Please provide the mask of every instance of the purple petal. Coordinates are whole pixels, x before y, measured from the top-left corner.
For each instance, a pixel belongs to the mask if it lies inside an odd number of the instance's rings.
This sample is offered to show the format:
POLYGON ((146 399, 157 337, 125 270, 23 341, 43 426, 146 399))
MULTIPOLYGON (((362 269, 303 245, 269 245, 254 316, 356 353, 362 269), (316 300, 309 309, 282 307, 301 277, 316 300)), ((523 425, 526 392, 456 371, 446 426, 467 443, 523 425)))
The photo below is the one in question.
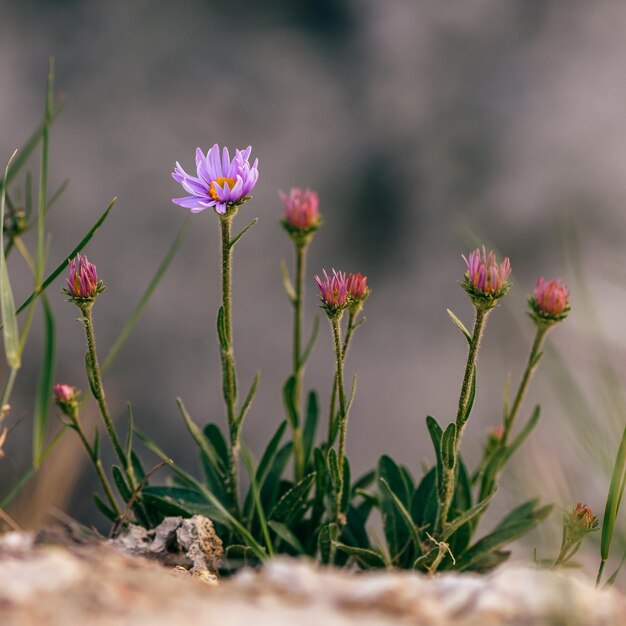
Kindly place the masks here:
POLYGON ((210 150, 207 156, 207 160, 208 172, 210 176, 211 181, 215 179, 223 176, 222 172, 219 152, 220 152, 218 144, 214 144, 210 150))

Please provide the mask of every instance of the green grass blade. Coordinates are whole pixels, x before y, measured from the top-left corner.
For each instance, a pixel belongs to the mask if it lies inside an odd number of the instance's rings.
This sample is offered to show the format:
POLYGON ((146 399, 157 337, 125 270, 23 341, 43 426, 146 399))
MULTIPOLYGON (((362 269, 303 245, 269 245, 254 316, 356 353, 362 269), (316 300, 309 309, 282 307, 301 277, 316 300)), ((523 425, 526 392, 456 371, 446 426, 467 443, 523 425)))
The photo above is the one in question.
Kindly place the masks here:
MULTIPOLYGON (((2 320, 5 356, 9 365, 12 369, 18 369, 21 363, 19 333, 17 323, 14 299, 7 268, 4 247, 4 226, 6 195, 6 189, 3 188, 0 201, 0 308, 2 320)), ((8 172, 16 153, 15 151, 9 159, 5 168, 5 179, 7 178, 8 172)))
POLYGON ((17 309, 16 314, 20 314, 29 304, 45 291, 45 290, 67 267, 70 259, 75 257, 77 253, 81 252, 93 237, 102 224, 108 216, 113 206, 118 198, 113 198, 111 202, 103 213, 98 219, 87 233, 75 247, 56 268, 43 282, 40 287, 35 289, 17 309))
MULTIPOLYGON (((20 149, 17 156, 13 161, 10 168, 5 174, 4 178, 0 180, 0 193, 10 183, 21 170, 32 154, 42 138, 43 132, 46 125, 44 119, 20 149)), ((61 111, 63 104, 63 99, 58 99, 52 111, 48 125, 52 123, 61 111)))
POLYGON ((620 505, 624 486, 626 466, 626 428, 622 436, 615 463, 608 494, 604 514, 601 537, 601 562, 597 578, 597 584, 600 582, 604 566, 609 556, 616 520, 620 505))
POLYGON ((44 294, 42 301, 44 315, 45 337, 45 346, 42 367, 40 373, 35 403, 33 445, 33 464, 37 470, 41 465, 44 448, 44 443, 46 434, 54 380, 56 345, 56 334, 54 318, 46 296, 44 294))
POLYGON ((48 163, 49 143, 49 129, 53 103, 54 73, 54 60, 51 58, 49 62, 45 108, 42 141, 38 202, 37 231, 37 241, 35 263, 35 288, 39 287, 44 277, 45 265, 45 218, 47 202, 48 163))
POLYGON ((54 206, 61 197, 65 191, 69 184, 69 179, 65 179, 59 187, 50 197, 47 202, 46 207, 46 213, 54 206))
POLYGON ((116 357, 131 333, 141 316, 144 309, 177 253, 183 240, 189 224, 189 218, 187 218, 184 223, 154 275, 142 297, 129 318, 124 327, 105 358, 102 365, 102 372, 106 371, 116 357))

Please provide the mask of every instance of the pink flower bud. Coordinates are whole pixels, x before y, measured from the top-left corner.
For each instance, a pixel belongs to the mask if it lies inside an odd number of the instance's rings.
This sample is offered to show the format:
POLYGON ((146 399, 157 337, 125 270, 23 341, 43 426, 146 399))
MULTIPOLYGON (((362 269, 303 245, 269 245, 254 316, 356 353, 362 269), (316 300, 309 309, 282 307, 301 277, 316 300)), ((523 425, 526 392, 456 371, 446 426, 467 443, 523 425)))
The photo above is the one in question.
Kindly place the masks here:
POLYGON ((555 320, 563 319, 567 314, 569 310, 569 288, 562 283, 561 279, 545 281, 543 277, 539 277, 533 294, 530 298, 530 305, 536 314, 542 317, 551 318, 555 320))
POLYGON ((299 188, 292 188, 288 197, 282 190, 278 192, 285 208, 285 213, 284 222, 289 229, 302 230, 316 229, 319 225, 319 215, 318 210, 319 200, 316 192, 309 189, 303 190, 299 188))
POLYGON ((348 275, 347 282, 347 290, 349 295, 355 300, 363 300, 369 294, 369 290, 367 286, 367 277, 362 275, 361 273, 352 273, 348 275))
POLYGON ((66 403, 71 401, 75 399, 77 393, 75 388, 69 385, 63 384, 56 384, 54 387, 54 391, 55 399, 60 402, 66 403))
POLYGON ((81 300, 89 300, 95 298, 104 288, 101 282, 98 281, 96 266, 88 261, 87 257, 77 254, 76 258, 69 261, 69 272, 66 281, 66 292, 70 297, 81 300))

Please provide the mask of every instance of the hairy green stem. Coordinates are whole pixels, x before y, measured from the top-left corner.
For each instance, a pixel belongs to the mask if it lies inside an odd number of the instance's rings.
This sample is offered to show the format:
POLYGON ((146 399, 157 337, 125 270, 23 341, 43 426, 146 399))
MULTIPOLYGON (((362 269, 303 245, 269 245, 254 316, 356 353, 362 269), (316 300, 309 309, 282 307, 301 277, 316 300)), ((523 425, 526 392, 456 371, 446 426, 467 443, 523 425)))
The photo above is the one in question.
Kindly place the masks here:
MULTIPOLYGON (((338 387, 337 373, 334 374, 329 412, 328 427, 328 444, 330 447, 333 437, 333 428, 336 411, 338 387)), ((347 327, 342 349, 342 359, 344 362, 352 336, 357 326, 355 323, 357 317, 360 309, 356 310, 351 308, 349 314, 348 326, 347 327)))
MULTIPOLYGON (((119 438, 111 419, 107 404, 101 379, 100 369, 96 349, 91 310, 92 308, 92 303, 87 303, 80 306, 81 311, 83 315, 82 319, 85 329, 92 371, 93 389, 106 429, 114 449, 123 469, 128 477, 128 464, 119 438)), ((134 488, 134 484, 130 485, 134 488)))
POLYGON ((339 402, 339 414, 340 424, 338 462, 339 477, 342 487, 336 491, 336 520, 338 525, 342 527, 341 518, 341 503, 343 490, 345 486, 343 486, 344 467, 347 427, 347 421, 346 402, 343 381, 343 353, 341 339, 340 322, 341 314, 331 317, 331 323, 333 331, 334 343, 336 358, 336 373, 339 402))
MULTIPOLYGON (((301 350, 302 346, 303 308, 304 296, 304 279, 306 264, 307 241, 295 241, 296 258, 295 269, 295 300, 293 301, 294 309, 293 354, 294 402, 298 416, 302 416, 302 394, 301 390, 302 384, 303 367, 301 350)), ((296 481, 302 480, 305 471, 302 426, 298 424, 293 430, 294 456, 294 469, 296 481)))
POLYGON ((502 446, 506 445, 514 422, 530 382, 537 368, 538 364, 537 358, 541 351, 549 327, 544 325, 539 325, 531 349, 527 365, 524 372, 513 403, 507 415, 504 416, 504 428, 501 443, 502 446))
POLYGON ((232 288, 231 284, 232 266, 231 227, 234 214, 228 214, 220 216, 221 234, 222 268, 222 288, 223 330, 225 345, 221 346, 223 367, 223 389, 226 408, 230 439, 229 470, 229 489, 236 511, 239 506, 239 474, 240 430, 236 414, 236 385, 235 364, 232 339, 232 288))

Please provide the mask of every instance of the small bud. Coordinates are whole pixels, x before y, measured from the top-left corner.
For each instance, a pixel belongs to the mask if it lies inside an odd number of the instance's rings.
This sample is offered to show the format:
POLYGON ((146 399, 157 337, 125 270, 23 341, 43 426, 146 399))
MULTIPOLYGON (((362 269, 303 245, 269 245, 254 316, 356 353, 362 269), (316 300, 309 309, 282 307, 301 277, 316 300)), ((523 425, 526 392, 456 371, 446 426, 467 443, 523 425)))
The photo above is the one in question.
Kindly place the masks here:
POLYGON ((292 188, 288 197, 282 190, 278 192, 285 209, 285 215, 281 222, 284 228, 296 242, 306 243, 321 224, 318 208, 319 204, 318 193, 309 189, 292 188))
POLYGON ((499 299, 508 293, 511 287, 508 280, 511 270, 510 262, 508 256, 498 265, 495 255, 492 251, 487 255, 484 245, 481 252, 478 248, 470 253, 468 258, 462 255, 467 267, 464 280, 461 284, 472 300, 475 306, 487 310, 493 308, 499 299))
POLYGON ((87 257, 77 254, 76 258, 69 261, 69 269, 68 276, 66 280, 66 287, 63 291, 78 305, 93 302, 98 294, 105 290, 103 282, 98 280, 96 266, 88 261, 87 257))
POLYGON ((338 272, 333 269, 333 276, 329 276, 323 269, 324 279, 323 281, 317 274, 314 278, 320 290, 320 298, 322 302, 322 307, 330 318, 339 316, 350 304, 347 287, 347 281, 345 272, 338 272))
POLYGON ((539 324, 550 325, 566 318, 570 310, 569 299, 569 288, 563 284, 561 279, 545 281, 543 277, 539 277, 533 294, 529 296, 528 302, 531 309, 530 316, 539 324))
POLYGON ((367 277, 362 275, 361 273, 350 273, 347 278, 347 289, 349 298, 351 302, 350 307, 350 311, 352 315, 356 315, 361 309, 365 301, 369 296, 371 292, 367 285, 367 277))
POLYGON ((54 387, 54 398, 57 405, 66 416, 72 419, 74 419, 78 413, 78 397, 80 393, 77 389, 69 385, 63 384, 56 384, 54 387))
POLYGON ((573 544, 583 540, 586 534, 598 530, 599 525, 599 521, 598 517, 594 515, 590 507, 579 502, 574 509, 571 509, 565 513, 563 518, 564 528, 564 533, 567 541, 573 544))

